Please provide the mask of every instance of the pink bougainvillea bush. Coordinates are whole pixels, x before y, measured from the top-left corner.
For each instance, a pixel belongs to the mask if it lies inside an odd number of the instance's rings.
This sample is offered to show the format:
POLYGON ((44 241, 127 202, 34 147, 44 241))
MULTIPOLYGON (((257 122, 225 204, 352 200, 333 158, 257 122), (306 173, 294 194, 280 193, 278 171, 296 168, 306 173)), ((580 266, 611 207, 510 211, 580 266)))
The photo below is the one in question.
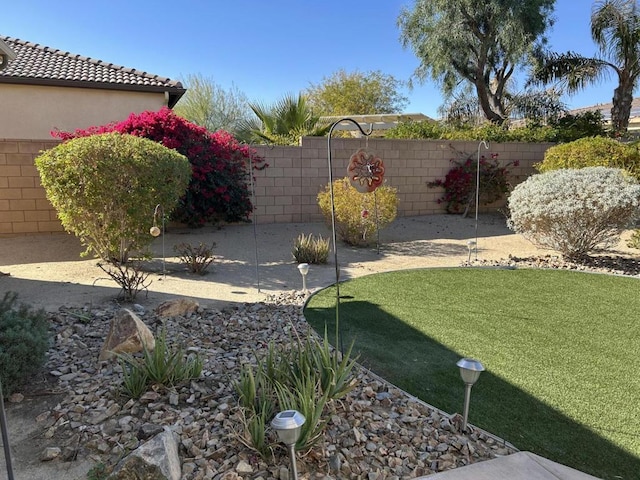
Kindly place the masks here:
POLYGON ((210 132, 203 128, 184 119, 165 107, 158 111, 148 111, 138 114, 132 114, 124 121, 101 126, 96 126, 71 132, 53 131, 51 135, 65 141, 75 138, 110 132, 117 132, 147 138, 160 143, 166 147, 174 149, 188 158, 192 168, 192 177, 187 191, 171 214, 172 220, 194 226, 199 226, 220 221, 234 222, 248 220, 253 208, 248 184, 249 180, 249 164, 255 169, 263 169, 268 165, 249 146, 241 144, 229 133, 225 131, 210 132))

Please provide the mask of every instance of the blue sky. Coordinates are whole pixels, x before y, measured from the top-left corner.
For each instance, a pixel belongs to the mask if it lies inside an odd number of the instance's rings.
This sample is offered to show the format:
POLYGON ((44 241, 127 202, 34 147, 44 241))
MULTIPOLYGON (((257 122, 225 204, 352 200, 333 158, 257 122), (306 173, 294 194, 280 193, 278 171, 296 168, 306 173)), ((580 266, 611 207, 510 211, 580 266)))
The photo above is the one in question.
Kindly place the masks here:
MULTIPOLYGON (((412 6, 413 0, 364 1, 360 0, 183 0, 178 2, 161 0, 62 1, 22 0, 4 3, 0 16, 0 34, 29 41, 175 79, 197 73, 210 78, 225 89, 234 85, 251 100, 268 104, 288 93, 296 94, 340 69, 364 72, 378 70, 402 80, 408 80, 419 63, 412 52, 401 47, 396 21, 402 6, 412 6)), ((550 47, 557 52, 571 50, 591 56, 598 52, 590 37, 589 18, 593 2, 589 0, 556 0, 556 23, 549 32, 550 47)), ((437 85, 431 81, 406 92, 409 102, 404 113, 423 113, 435 117, 443 99, 437 85)), ((563 100, 572 108, 610 102, 615 88, 615 77, 563 100)))

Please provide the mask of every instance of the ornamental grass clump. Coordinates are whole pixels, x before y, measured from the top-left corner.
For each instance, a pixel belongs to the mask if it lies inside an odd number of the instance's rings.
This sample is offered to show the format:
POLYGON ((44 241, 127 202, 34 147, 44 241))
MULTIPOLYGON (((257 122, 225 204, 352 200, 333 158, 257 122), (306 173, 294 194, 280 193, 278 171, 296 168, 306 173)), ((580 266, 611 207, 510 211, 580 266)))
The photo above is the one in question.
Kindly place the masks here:
POLYGON ((532 176, 514 189, 509 198, 508 205, 510 216, 508 223, 509 228, 541 247, 556 250, 568 259, 578 259, 593 252, 605 250, 616 245, 623 230, 638 218, 638 211, 640 204, 640 185, 631 177, 620 169, 601 167, 589 167, 581 169, 562 169, 532 176))
POLYGON ((326 332, 323 341, 311 334, 304 340, 299 339, 286 348, 277 348, 272 341, 268 346, 267 351, 260 356, 256 355, 256 365, 244 364, 240 373, 240 377, 234 384, 243 421, 242 430, 239 437, 246 445, 265 457, 272 451, 275 440, 274 432, 268 428, 268 423, 278 411, 294 409, 302 413, 306 420, 301 430, 301 434, 295 448, 299 450, 306 450, 313 446, 322 436, 327 423, 332 402, 345 396, 356 386, 356 380, 353 372, 357 361, 351 356, 353 344, 343 355, 331 347, 326 332))
POLYGON ((320 264, 326 264, 328 258, 330 247, 329 239, 326 239, 319 235, 315 238, 313 234, 306 235, 302 232, 295 240, 294 245, 292 250, 292 254, 297 263, 320 264))
MULTIPOLYGON (((336 232, 340 239, 348 245, 365 246, 370 244, 377 229, 381 230, 386 227, 396 218, 398 202, 397 189, 384 185, 379 187, 372 193, 361 193, 351 185, 349 178, 334 180, 333 184, 336 227, 336 232)), ((318 202, 326 221, 330 226, 332 217, 330 188, 328 184, 325 189, 318 194, 318 202)))

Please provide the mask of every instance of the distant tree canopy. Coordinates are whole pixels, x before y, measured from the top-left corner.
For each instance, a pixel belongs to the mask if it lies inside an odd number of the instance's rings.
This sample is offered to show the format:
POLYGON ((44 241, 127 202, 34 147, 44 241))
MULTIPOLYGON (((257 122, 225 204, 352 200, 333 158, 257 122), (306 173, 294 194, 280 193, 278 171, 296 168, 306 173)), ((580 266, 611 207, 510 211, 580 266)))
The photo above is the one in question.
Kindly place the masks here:
POLYGON ((400 93, 403 83, 392 76, 378 71, 372 71, 365 73, 357 71, 349 73, 341 69, 328 77, 323 78, 320 84, 313 84, 304 92, 308 102, 315 114, 326 116, 378 114, 400 113, 408 102, 407 97, 400 93))
POLYGON ((451 97, 461 84, 470 83, 475 90, 481 110, 486 118, 492 122, 501 124, 509 117, 505 96, 507 84, 517 67, 524 64, 530 54, 545 42, 544 33, 552 23, 554 0, 439 0, 416 0, 413 8, 403 8, 398 19, 403 45, 412 49, 421 62, 414 75, 419 82, 431 78, 439 82, 446 97, 451 97))
POLYGON ((552 52, 541 52, 538 56, 538 63, 534 76, 534 82, 545 83, 556 81, 570 92, 576 92, 607 77, 612 70, 618 78, 618 84, 613 93, 611 116, 613 130, 617 132, 625 132, 628 126, 633 97, 640 75, 640 11, 637 0, 605 0, 595 4, 592 10, 591 21, 591 35, 600 50, 600 56, 592 58, 584 57, 573 52, 568 52, 560 54, 552 52))
POLYGON ((250 118, 251 114, 247 98, 244 93, 234 86, 226 90, 217 84, 213 79, 197 74, 187 75, 185 82, 187 90, 173 110, 178 115, 212 132, 223 130, 235 134, 243 120, 250 118))

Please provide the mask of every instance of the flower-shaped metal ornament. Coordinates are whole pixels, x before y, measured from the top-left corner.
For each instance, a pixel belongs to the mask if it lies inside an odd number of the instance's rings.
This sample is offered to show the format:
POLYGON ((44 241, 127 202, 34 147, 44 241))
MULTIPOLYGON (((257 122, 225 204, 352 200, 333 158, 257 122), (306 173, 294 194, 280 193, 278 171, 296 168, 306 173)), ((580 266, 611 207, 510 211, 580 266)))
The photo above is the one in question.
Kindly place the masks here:
POLYGON ((348 167, 348 176, 352 185, 361 193, 368 193, 372 192, 382 184, 384 180, 385 167, 383 161, 379 158, 363 149, 360 149, 352 155, 348 167))

